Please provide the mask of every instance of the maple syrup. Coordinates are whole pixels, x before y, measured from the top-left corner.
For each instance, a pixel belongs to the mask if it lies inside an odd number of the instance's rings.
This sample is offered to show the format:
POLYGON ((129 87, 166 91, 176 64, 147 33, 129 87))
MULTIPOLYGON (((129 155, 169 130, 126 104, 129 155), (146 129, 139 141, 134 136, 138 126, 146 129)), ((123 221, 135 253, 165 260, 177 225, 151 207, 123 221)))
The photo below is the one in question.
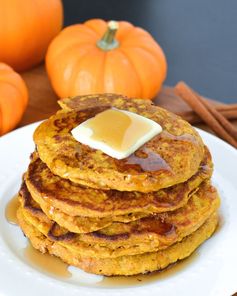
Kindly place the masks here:
MULTIPOLYGON (((68 270, 68 265, 58 258, 47 253, 43 254, 34 248, 32 246, 29 242, 23 252, 23 254, 25 259, 32 265, 37 269, 41 270, 40 271, 48 273, 57 277, 63 278, 67 278, 71 277, 71 273, 68 270)), ((18 207, 19 207, 20 203, 18 199, 18 195, 15 195, 8 203, 6 206, 5 212, 5 216, 8 222, 15 225, 18 224, 17 215, 16 215, 18 207)))
POLYGON ((16 216, 17 210, 20 204, 18 199, 18 195, 15 195, 8 203, 5 210, 5 216, 8 222, 12 224, 16 224, 18 223, 17 218, 17 214, 16 216))
MULTIPOLYGON (((143 275, 129 276, 124 276, 104 277, 102 281, 96 284, 96 286, 112 288, 133 286, 144 285, 149 283, 158 282, 165 279, 173 276, 184 269, 195 260, 197 259, 199 253, 195 252, 192 255, 185 259, 171 265, 161 271, 154 272, 143 275)), ((68 269, 68 265, 58 258, 47 253, 42 253, 32 247, 31 243, 28 243, 26 247, 23 251, 24 258, 33 266, 40 271, 47 273, 56 277, 62 278, 66 279, 71 277, 72 275, 68 269)), ((16 195, 9 201, 6 207, 5 214, 7 221, 12 224, 17 224, 16 212, 19 206, 18 196, 16 195)), ((216 231, 217 233, 221 227, 223 223, 222 218, 216 231)))
POLYGON ((70 278, 71 274, 68 270, 68 265, 65 263, 60 259, 55 256, 53 256, 48 253, 44 253, 44 254, 34 248, 33 247, 29 242, 27 246, 24 250, 23 253, 25 259, 32 265, 37 269, 42 272, 45 272, 54 276, 62 278, 70 278))
POLYGON ((110 109, 96 115, 93 119, 89 121, 87 125, 93 132, 91 138, 97 141, 105 142, 114 149, 124 151, 128 150, 133 144, 145 134, 151 130, 151 125, 147 122, 135 117, 129 115, 125 113, 115 109, 110 109))
POLYGON ((100 150, 106 154, 116 159, 124 159, 130 155, 162 131, 162 127, 156 122, 133 112, 111 108, 104 111, 85 121, 73 129, 71 132, 73 136, 77 141, 94 149, 100 150))
POLYGON ((170 171, 171 169, 167 162, 157 153, 154 152, 144 147, 139 151, 137 151, 125 159, 123 163, 121 161, 120 167, 129 168, 134 167, 138 171, 144 172, 147 171, 170 171))

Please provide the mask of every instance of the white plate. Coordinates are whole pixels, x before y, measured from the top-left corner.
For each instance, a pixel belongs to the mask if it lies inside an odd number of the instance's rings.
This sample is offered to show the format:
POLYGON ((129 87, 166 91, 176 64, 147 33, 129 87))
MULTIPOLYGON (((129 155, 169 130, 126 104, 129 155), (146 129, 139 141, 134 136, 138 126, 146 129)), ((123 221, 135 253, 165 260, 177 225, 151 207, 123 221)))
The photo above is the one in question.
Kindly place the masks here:
POLYGON ((221 212, 223 222, 219 231, 198 249, 198 257, 190 264, 176 273, 155 282, 147 283, 126 287, 98 287, 92 282, 101 281, 101 277, 93 276, 83 273, 72 272, 72 277, 68 279, 59 279, 41 272, 28 264, 22 255, 22 250, 27 242, 18 226, 10 225, 5 218, 5 208, 7 203, 18 190, 21 182, 21 175, 26 169, 29 162, 29 155, 34 149, 32 134, 38 123, 19 129, 0 138, 0 295, 12 296, 21 295, 27 296, 56 295, 60 296, 83 295, 134 295, 138 296, 143 295, 171 295, 213 295, 228 296, 237 291, 237 172, 237 150, 216 137, 200 130, 199 131, 205 142, 210 149, 214 160, 215 167, 213 182, 218 188, 222 199, 221 212))

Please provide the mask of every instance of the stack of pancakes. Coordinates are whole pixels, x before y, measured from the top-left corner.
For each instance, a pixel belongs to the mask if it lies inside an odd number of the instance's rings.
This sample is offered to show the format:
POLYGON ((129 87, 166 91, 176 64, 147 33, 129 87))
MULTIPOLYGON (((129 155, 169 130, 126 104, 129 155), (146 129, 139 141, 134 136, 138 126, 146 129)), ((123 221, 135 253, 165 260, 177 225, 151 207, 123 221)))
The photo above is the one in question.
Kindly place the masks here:
POLYGON ((215 231, 218 221, 217 210, 220 203, 216 189, 211 185, 212 163, 210 154, 196 131, 186 122, 179 117, 144 100, 131 100, 120 96, 107 94, 72 98, 60 102, 62 109, 39 126, 34 133, 36 148, 27 171, 24 175, 22 187, 19 193, 20 206, 17 213, 20 226, 35 248, 43 252, 48 252, 59 257, 67 263, 93 273, 107 275, 130 275, 163 269, 170 264, 188 256, 215 231), (162 126, 163 131, 127 158, 118 160, 78 142, 71 136, 71 130, 82 122, 111 107, 134 112, 154 120, 162 126))

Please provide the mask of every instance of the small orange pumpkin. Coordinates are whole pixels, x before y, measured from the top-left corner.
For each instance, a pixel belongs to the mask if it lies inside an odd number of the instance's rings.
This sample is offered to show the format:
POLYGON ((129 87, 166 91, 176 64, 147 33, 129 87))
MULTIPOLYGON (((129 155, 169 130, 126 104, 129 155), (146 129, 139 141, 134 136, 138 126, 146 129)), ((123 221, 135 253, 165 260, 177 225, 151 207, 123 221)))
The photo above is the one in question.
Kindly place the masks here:
POLYGON ((51 42, 46 55, 46 68, 53 87, 58 96, 62 98, 64 97, 107 92, 123 94, 129 97, 139 97, 145 99, 152 99, 159 91, 166 76, 167 66, 165 56, 162 50, 149 33, 144 30, 124 21, 117 22, 111 21, 108 23, 99 19, 93 19, 84 23, 70 26, 61 31, 59 35, 51 42))
POLYGON ((43 60, 49 44, 62 28, 63 14, 63 10, 61 0, 0 0, 0 38, 1 42, 0 51, 0 61, 6 63, 18 71, 26 70, 37 64, 43 60))
POLYGON ((3 63, 0 63, 0 136, 12 129, 19 123, 27 105, 28 99, 28 92, 25 83, 19 74, 15 72, 11 67, 3 63))

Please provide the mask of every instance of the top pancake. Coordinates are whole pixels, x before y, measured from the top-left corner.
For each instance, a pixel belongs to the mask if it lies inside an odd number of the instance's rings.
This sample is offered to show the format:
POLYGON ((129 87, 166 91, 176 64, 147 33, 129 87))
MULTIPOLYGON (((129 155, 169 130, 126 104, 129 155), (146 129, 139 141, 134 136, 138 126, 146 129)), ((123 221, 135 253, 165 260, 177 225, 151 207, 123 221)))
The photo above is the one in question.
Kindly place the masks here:
POLYGON ((79 97, 64 101, 61 105, 66 109, 60 111, 41 124, 36 130, 34 134, 34 138, 40 158, 50 169, 53 173, 63 178, 66 178, 74 182, 94 188, 105 189, 116 189, 120 191, 134 191, 147 192, 156 191, 179 183, 184 182, 197 172, 201 161, 204 155, 204 145, 198 133, 192 128, 190 124, 173 114, 146 101, 137 99, 130 100, 121 96, 113 95, 92 96, 79 97), (79 124, 112 106, 139 114, 155 121, 162 126, 163 131, 148 142, 127 158, 120 160, 115 159, 98 150, 93 149, 76 141, 71 134, 71 130, 79 124), (73 106, 74 110, 67 110, 73 106))

